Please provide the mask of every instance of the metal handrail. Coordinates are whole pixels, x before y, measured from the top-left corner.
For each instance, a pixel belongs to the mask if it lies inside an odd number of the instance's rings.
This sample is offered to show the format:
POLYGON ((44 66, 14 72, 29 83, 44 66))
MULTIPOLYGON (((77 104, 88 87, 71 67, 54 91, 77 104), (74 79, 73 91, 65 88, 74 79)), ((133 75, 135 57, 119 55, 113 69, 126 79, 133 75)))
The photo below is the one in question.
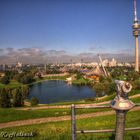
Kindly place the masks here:
MULTIPOLYGON (((79 133, 100 133, 111 132, 115 132, 115 129, 111 129, 101 130, 76 130, 76 109, 83 109, 94 108, 92 109, 99 108, 111 108, 111 106, 100 106, 90 105, 84 106, 76 105, 72 104, 71 109, 72 113, 71 117, 72 125, 72 140, 76 140, 76 134, 79 133)), ((140 127, 137 127, 133 128, 126 128, 123 130, 128 131, 135 131, 133 130, 137 131, 135 130, 140 130, 140 127)), ((140 103, 138 103, 133 107, 140 106, 140 103)))

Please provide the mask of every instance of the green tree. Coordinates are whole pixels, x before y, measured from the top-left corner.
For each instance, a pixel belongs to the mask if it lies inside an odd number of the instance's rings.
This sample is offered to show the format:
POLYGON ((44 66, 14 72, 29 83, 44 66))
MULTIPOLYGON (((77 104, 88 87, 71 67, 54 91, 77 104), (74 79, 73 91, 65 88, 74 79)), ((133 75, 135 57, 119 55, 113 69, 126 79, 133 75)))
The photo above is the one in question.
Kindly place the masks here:
POLYGON ((29 86, 25 85, 21 87, 22 92, 22 96, 24 100, 25 99, 28 97, 29 93, 29 86))
POLYGON ((134 80, 136 81, 131 81, 131 82, 133 89, 138 90, 140 90, 140 80, 134 80))
POLYGON ((6 85, 10 83, 9 77, 8 76, 4 76, 3 78, 2 76, 1 83, 6 85))
POLYGON ((133 80, 132 81, 138 80, 140 77, 140 73, 134 71, 130 71, 127 76, 127 80, 129 81, 133 80))
POLYGON ((96 83, 95 85, 94 83, 93 89, 94 89, 96 93, 96 97, 98 97, 102 96, 102 94, 104 91, 104 84, 102 83, 96 83))
POLYGON ((29 84, 33 82, 34 82, 34 78, 33 74, 29 73, 21 73, 23 74, 19 74, 19 75, 14 78, 16 78, 18 82, 25 84, 29 84))
POLYGON ((109 82, 108 90, 109 91, 105 93, 108 95, 110 95, 114 93, 115 91, 116 93, 116 86, 115 82, 111 82, 110 84, 109 82))
POLYGON ((18 89, 14 89, 12 93, 13 97, 13 102, 12 102, 14 107, 19 107, 23 106, 24 102, 22 94, 21 88, 16 88, 18 89))
POLYGON ((83 74, 82 73, 78 71, 76 74, 76 78, 78 79, 82 78, 83 74))
POLYGON ((5 75, 9 77, 9 79, 13 79, 13 78, 17 73, 17 71, 13 71, 7 70, 9 71, 5 71, 5 75))
POLYGON ((0 95, 0 107, 5 108, 7 108, 11 106, 10 97, 8 92, 4 87, 2 90, 1 88, 0 95))

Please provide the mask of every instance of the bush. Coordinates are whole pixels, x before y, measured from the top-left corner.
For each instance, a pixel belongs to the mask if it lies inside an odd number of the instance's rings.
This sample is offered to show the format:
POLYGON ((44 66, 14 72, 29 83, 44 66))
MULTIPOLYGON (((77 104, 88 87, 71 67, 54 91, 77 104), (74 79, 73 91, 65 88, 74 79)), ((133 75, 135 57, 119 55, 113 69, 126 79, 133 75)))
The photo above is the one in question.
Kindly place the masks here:
POLYGON ((39 102, 39 100, 37 98, 33 97, 32 96, 31 102, 31 106, 37 105, 39 102))
POLYGON ((91 102, 96 100, 96 98, 94 97, 92 98, 87 98, 83 100, 86 102, 91 102))

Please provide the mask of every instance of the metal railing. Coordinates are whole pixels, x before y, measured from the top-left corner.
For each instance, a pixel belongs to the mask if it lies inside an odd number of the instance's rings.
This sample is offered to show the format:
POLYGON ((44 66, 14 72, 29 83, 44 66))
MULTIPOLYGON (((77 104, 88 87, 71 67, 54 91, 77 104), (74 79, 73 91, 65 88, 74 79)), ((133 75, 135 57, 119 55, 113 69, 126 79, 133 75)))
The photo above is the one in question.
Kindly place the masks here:
MULTIPOLYGON (((103 133, 112 132, 116 132, 116 130, 114 129, 98 130, 77 130, 76 127, 76 109, 86 109, 93 108, 91 109, 100 108, 111 108, 111 106, 94 106, 90 105, 89 107, 89 105, 85 106, 81 106, 75 105, 73 104, 71 107, 71 114, 72 112, 71 116, 71 120, 72 134, 72 140, 76 140, 76 135, 79 133, 103 133)), ((123 130, 128 131, 140 130, 140 127, 136 127, 134 128, 126 128, 123 130)), ((135 107, 138 106, 140 106, 140 104, 136 104, 135 107)))

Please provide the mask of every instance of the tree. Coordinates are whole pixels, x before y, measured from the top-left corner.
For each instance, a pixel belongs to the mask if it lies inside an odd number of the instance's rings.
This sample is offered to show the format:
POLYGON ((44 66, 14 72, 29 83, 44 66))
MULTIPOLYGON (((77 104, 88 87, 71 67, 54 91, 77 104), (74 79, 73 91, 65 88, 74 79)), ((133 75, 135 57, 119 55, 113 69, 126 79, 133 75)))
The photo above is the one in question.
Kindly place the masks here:
POLYGON ((22 89, 22 95, 23 99, 26 99, 28 97, 29 93, 29 87, 27 85, 23 85, 25 86, 22 86, 21 91, 22 89))
POLYGON ((115 82, 111 82, 110 84, 109 82, 108 91, 106 94, 109 95, 114 94, 112 93, 116 92, 116 86, 115 82))
POLYGON ((39 102, 39 100, 37 98, 33 97, 32 96, 31 102, 31 106, 37 105, 39 102))
POLYGON ((76 78, 78 79, 82 78, 83 74, 82 73, 78 71, 76 74, 76 78))
POLYGON ((96 85, 95 83, 93 87, 96 93, 96 97, 98 97, 102 96, 102 94, 104 91, 104 84, 102 83, 96 83, 96 85))
POLYGON ((15 107, 19 107, 23 106, 24 103, 22 93, 21 88, 18 88, 12 91, 14 92, 12 93, 13 97, 13 106, 15 107))
POLYGON ((9 77, 9 79, 12 79, 17 73, 17 71, 13 71, 7 70, 9 71, 5 71, 5 75, 9 77))
POLYGON ((2 76, 1 83, 6 85, 9 84, 10 81, 8 76, 4 76, 3 78, 2 76))
POLYGON ((18 74, 20 75, 16 76, 17 81, 24 84, 29 84, 33 82, 34 81, 34 77, 33 74, 29 73, 25 74, 27 73, 21 73, 23 74, 18 74))
POLYGON ((134 80, 136 81, 131 81, 131 82, 133 89, 138 90, 140 90, 140 80, 134 80))
POLYGON ((138 72, 132 71, 128 73, 127 78, 128 81, 134 81, 139 79, 140 78, 140 74, 138 72))
POLYGON ((1 90, 0 93, 0 107, 5 108, 12 106, 11 105, 10 101, 10 97, 8 92, 5 88, 1 90))

